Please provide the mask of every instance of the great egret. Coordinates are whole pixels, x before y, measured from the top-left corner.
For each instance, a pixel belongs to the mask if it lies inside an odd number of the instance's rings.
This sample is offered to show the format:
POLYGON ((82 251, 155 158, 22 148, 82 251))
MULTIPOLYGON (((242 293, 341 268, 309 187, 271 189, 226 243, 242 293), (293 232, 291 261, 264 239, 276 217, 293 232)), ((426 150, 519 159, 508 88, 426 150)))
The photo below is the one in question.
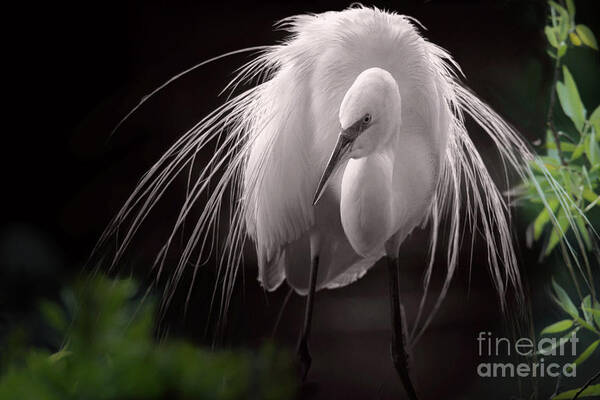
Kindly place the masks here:
MULTIPOLYGON (((218 269, 222 279, 221 312, 226 311, 240 264, 243 244, 249 235, 255 246, 259 267, 259 282, 270 292, 286 281, 296 292, 307 296, 305 322, 298 349, 307 373, 310 362, 308 343, 314 291, 342 287, 360 279, 379 258, 388 256, 393 330, 392 352, 395 365, 411 398, 415 396, 407 371, 402 314, 398 296, 398 252, 401 243, 415 227, 428 225, 431 229, 431 260, 425 270, 424 293, 410 337, 414 344, 433 317, 447 291, 457 264, 461 224, 478 225, 487 245, 490 272, 503 307, 507 288, 512 285, 519 300, 523 295, 510 231, 508 203, 494 184, 463 123, 465 113, 471 116, 492 139, 506 163, 524 179, 532 178, 530 164, 535 158, 518 134, 459 81, 460 68, 446 51, 422 38, 412 18, 360 5, 339 12, 295 16, 283 20, 279 26, 288 30, 291 36, 282 44, 260 47, 258 56, 243 67, 227 88, 235 90, 240 83, 258 80, 257 84, 228 100, 180 138, 147 173, 104 234, 100 242, 105 242, 128 220, 127 230, 119 240, 114 260, 118 260, 141 223, 176 176, 194 165, 194 155, 218 137, 219 144, 212 159, 197 177, 190 175, 187 196, 168 240, 158 254, 156 263, 159 277, 171 244, 194 204, 204 195, 209 196, 189 237, 167 289, 171 294, 191 256, 201 257, 206 246, 214 247, 214 232, 227 189, 231 189, 229 231, 218 269), (423 313, 443 216, 448 217, 446 279, 433 309, 423 313)), ((570 201, 554 182, 553 187, 564 205, 570 201)), ((193 263, 195 271, 201 264, 199 259, 193 263)))

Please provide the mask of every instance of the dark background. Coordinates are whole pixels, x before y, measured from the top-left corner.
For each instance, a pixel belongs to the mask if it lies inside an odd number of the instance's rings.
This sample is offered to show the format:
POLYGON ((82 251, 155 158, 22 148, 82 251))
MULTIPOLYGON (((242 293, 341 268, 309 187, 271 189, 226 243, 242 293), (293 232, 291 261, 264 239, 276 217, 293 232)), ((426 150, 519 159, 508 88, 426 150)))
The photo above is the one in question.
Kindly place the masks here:
MULTIPOLYGON (((181 79, 143 106, 111 139, 110 130, 146 93, 177 73, 205 59, 239 48, 274 43, 285 35, 272 29, 273 22, 292 14, 344 9, 350 3, 333 1, 249 2, 93 2, 28 4, 6 11, 4 58, 5 117, 2 150, 4 216, 0 229, 0 301, 3 332, 15 323, 27 321, 39 296, 56 297, 59 288, 79 275, 100 233, 125 200, 144 171, 184 132, 224 100, 217 96, 236 68, 250 58, 240 54, 206 66, 181 79)), ((429 29, 423 35, 450 51, 464 70, 469 85, 531 140, 542 136, 552 65, 544 50, 545 3, 540 1, 396 1, 372 3, 416 18, 429 29)), ((357 283, 343 289, 318 293, 312 344, 313 366, 302 395, 312 398, 392 398, 402 393, 389 358, 389 323, 385 269, 378 266, 357 283)), ((518 393, 516 380, 481 380, 476 377, 476 336, 479 331, 503 332, 497 299, 489 281, 483 252, 476 248, 469 288, 468 256, 456 277, 441 313, 412 356, 417 384, 424 397, 477 398, 505 398, 518 393)), ((260 289, 250 254, 232 306, 230 322, 223 341, 225 346, 255 346, 270 336, 286 290, 267 295, 260 289)), ((159 335, 183 336, 209 345, 213 336, 204 334, 215 270, 209 264, 201 273, 186 314, 184 308, 189 273, 159 328, 159 335)), ((183 183, 177 181, 164 203, 155 210, 120 267, 120 271, 134 271, 141 280, 150 280, 149 265, 164 239, 183 196, 183 183)), ((410 319, 419 299, 428 235, 418 231, 403 245, 402 262, 406 265, 403 295, 410 319)), ((535 318, 548 322, 557 315, 545 298, 551 271, 536 262, 537 250, 521 249, 521 258, 533 290, 535 318)), ((598 100, 598 54, 586 49, 573 49, 571 69, 580 86, 584 103, 596 107, 598 100)), ((293 296, 274 340, 293 349, 302 318, 302 299, 293 296)), ((577 1, 577 22, 589 25, 598 37, 600 30, 592 1, 577 1)), ((497 170, 497 158, 480 132, 474 129, 472 135, 492 170, 497 170)), ((44 346, 42 332, 32 342, 44 346)), ((437 279, 443 274, 443 264, 439 262, 437 279)))

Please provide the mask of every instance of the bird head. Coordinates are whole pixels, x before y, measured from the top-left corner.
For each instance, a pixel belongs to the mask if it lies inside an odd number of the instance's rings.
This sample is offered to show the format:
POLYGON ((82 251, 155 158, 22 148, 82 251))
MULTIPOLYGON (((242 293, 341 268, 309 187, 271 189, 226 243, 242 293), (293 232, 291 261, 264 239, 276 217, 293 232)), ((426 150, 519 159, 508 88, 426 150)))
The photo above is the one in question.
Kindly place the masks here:
POLYGON ((397 82, 390 73, 383 69, 375 67, 366 70, 359 74, 343 98, 339 112, 339 118, 341 129, 334 148, 319 183, 314 199, 313 204, 317 203, 323 192, 330 177, 337 168, 350 158, 363 158, 385 147, 396 132, 401 120, 401 102, 397 82))

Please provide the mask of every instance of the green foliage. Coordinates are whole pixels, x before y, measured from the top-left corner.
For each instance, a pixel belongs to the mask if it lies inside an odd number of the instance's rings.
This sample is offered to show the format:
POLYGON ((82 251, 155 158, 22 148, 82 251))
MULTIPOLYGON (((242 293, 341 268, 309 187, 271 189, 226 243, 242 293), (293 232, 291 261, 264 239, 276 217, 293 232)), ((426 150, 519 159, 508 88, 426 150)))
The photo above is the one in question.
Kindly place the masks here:
MULTIPOLYGON (((592 385, 585 389, 578 397, 583 398, 594 396, 600 396, 600 384, 595 384, 597 385, 592 385)), ((579 389, 573 389, 561 393, 554 397, 553 396, 553 400, 561 400, 572 399, 579 391, 579 389)))
MULTIPOLYGON (((555 342, 553 348, 565 342, 583 330, 596 337, 571 363, 579 366, 600 350, 600 307, 596 294, 589 255, 594 254, 597 262, 600 263, 600 253, 594 243, 598 238, 592 222, 592 214, 600 198, 600 105, 589 115, 581 96, 575 77, 564 63, 564 58, 570 47, 583 46, 598 51, 597 42, 592 31, 587 27, 575 22, 576 7, 573 0, 559 2, 548 1, 550 13, 547 25, 544 30, 549 46, 548 54, 554 61, 555 73, 549 105, 545 146, 545 154, 540 157, 550 174, 546 173, 534 163, 534 178, 524 188, 524 198, 539 207, 536 216, 530 225, 531 238, 536 241, 544 239, 543 257, 547 256, 557 248, 561 249, 562 258, 581 300, 580 305, 570 297, 566 290, 553 279, 552 283, 553 293, 552 298, 568 318, 557 321, 542 329, 541 335, 560 335, 560 340, 555 342), (560 110, 568 118, 569 124, 557 130, 554 120, 554 109, 555 99, 560 106, 560 110), (550 188, 557 182, 564 192, 560 198, 550 188), (581 279, 590 293, 584 296, 579 283, 581 279), (572 239, 566 241, 568 233, 572 239)), ((577 395, 582 398, 600 394, 600 385, 593 385, 578 394, 582 387, 557 394, 553 399, 570 399, 577 395)), ((545 349, 538 352, 539 357, 551 354, 553 349, 545 349)))
MULTIPOLYGON (((591 243, 586 225, 586 218, 575 209, 571 209, 573 224, 564 212, 563 205, 553 219, 550 212, 555 213, 559 207, 560 201, 550 189, 549 178, 557 181, 573 200, 575 206, 587 214, 599 202, 600 168, 600 152, 598 130, 599 126, 600 112, 598 107, 588 119, 575 82, 567 67, 563 65, 564 82, 557 81, 556 92, 563 111, 571 120, 576 131, 570 132, 556 132, 559 139, 558 144, 553 131, 548 129, 546 137, 546 155, 541 157, 551 176, 544 175, 541 170, 534 165, 535 177, 545 194, 546 207, 542 207, 532 224, 535 241, 540 239, 545 228, 552 226, 544 253, 549 255, 571 227, 577 229, 578 236, 584 243, 587 250, 591 250, 591 243)), ((525 197, 534 203, 543 204, 535 186, 529 184, 525 197)))
MULTIPOLYGON (((538 352, 537 355, 550 355, 555 348, 567 342, 572 336, 576 336, 580 329, 586 329, 598 338, 588 345, 584 351, 576 357, 572 364, 579 366, 585 362, 591 356, 596 352, 600 343, 600 318, 594 320, 594 314, 600 315, 600 305, 596 302, 593 308, 589 308, 592 302, 591 296, 586 296, 578 309, 574 303, 563 288, 559 284, 553 280, 554 299, 557 303, 571 318, 559 321, 544 328, 541 332, 542 335, 561 333, 568 331, 567 335, 563 335, 551 348, 538 352)), ((552 399, 571 399, 580 389, 575 389, 561 393, 552 399)), ((582 397, 589 396, 600 393, 596 391, 598 385, 594 385, 595 389, 586 389, 583 393, 578 396, 582 397)))
POLYGON ((266 345, 258 352, 208 351, 177 339, 156 343, 153 337, 155 306, 149 298, 140 303, 131 300, 136 292, 136 285, 130 280, 113 281, 103 278, 96 278, 72 292, 66 292, 67 304, 71 304, 66 310, 54 303, 41 303, 41 310, 50 325, 65 335, 64 347, 53 355, 44 350, 31 350, 4 369, 0 381, 0 399, 55 399, 59 400, 78 399, 187 399, 288 399, 294 396, 295 386, 290 359, 271 345, 266 345))
POLYGON ((542 335, 546 334, 550 334, 562 332, 566 330, 568 330, 573 327, 574 324, 572 320, 563 320, 558 322, 557 322, 543 329, 541 333, 542 335))
POLYGON ((593 33, 587 26, 579 24, 575 29, 576 35, 580 38, 582 43, 596 50, 598 50, 597 42, 593 33))
POLYGON ((573 122, 578 131, 581 131, 585 122, 586 111, 579 95, 577 87, 573 78, 567 67, 563 66, 564 83, 559 81, 557 83, 556 89, 560 103, 564 112, 573 122))
POLYGON ((586 348, 581 354, 574 362, 574 364, 579 365, 580 365, 592 355, 598 346, 599 342, 600 344, 600 339, 595 341, 586 348))
POLYGON ((550 10, 549 25, 545 27, 545 33, 550 47, 549 54, 554 59, 558 79, 555 83, 551 100, 545 148, 547 153, 540 158, 550 173, 549 177, 534 164, 535 179, 525 187, 525 198, 531 202, 539 204, 539 211, 531 226, 534 241, 545 238, 544 256, 549 255, 557 246, 569 231, 573 231, 578 246, 585 251, 592 251, 592 244, 588 229, 589 214, 599 201, 600 183, 600 105, 589 116, 580 95, 575 79, 567 66, 561 63, 570 46, 587 46, 593 49, 597 49, 596 39, 590 29, 583 25, 575 25, 575 5, 573 1, 568 1, 565 7, 553 1, 549 1, 550 10), (552 108, 555 96, 562 110, 572 123, 572 128, 565 131, 557 130, 552 119, 552 108), (572 205, 565 204, 551 189, 551 181, 556 181, 573 201, 572 205), (540 198, 537 185, 542 189, 545 197, 540 198))
POLYGON ((588 295, 579 308, 576 307, 574 303, 564 289, 555 281, 553 280, 554 300, 563 311, 572 318, 553 323, 542 330, 541 334, 550 334, 562 332, 580 327, 586 329, 591 332, 600 337, 600 319, 592 320, 591 316, 594 312, 600 314, 600 304, 596 302, 593 309, 587 307, 591 301, 588 295))
POLYGON ((552 282, 553 288, 556 294, 556 300, 559 306, 573 318, 578 318, 578 312, 577 308, 571 300, 566 292, 557 282, 553 280, 552 282))
POLYGON ((549 1, 550 13, 550 24, 546 26, 544 32, 548 41, 552 48, 548 53, 552 58, 562 58, 565 54, 568 47, 568 42, 575 46, 587 46, 595 50, 598 50, 597 42, 593 33, 587 26, 580 24, 575 24, 575 6, 573 0, 567 0, 567 8, 553 1, 549 1))

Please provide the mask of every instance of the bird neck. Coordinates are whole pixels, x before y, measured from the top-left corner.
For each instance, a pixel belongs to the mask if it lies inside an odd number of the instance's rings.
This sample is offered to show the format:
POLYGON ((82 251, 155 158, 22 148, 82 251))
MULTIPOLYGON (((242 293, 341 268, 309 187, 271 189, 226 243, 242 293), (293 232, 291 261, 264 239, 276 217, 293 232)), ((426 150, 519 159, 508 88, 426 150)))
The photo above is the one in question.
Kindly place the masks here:
POLYGON ((382 245, 392 233, 392 229, 395 218, 391 200, 391 193, 393 166, 393 161, 390 153, 377 151, 366 157, 348 160, 342 180, 340 206, 342 225, 349 241, 356 252, 364 257, 380 252, 382 245))

